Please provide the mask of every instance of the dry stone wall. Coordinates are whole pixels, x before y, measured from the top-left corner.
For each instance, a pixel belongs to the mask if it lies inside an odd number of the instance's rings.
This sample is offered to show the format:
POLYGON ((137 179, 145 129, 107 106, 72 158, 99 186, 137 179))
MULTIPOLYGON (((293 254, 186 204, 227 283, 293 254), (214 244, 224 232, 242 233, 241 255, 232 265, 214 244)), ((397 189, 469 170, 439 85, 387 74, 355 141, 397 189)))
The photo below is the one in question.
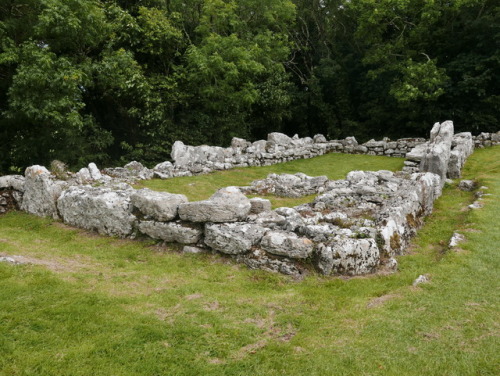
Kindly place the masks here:
MULTIPOLYGON (((70 225, 112 236, 133 238, 143 236, 163 241, 183 244, 186 253, 219 252, 251 267, 291 274, 300 274, 312 268, 326 275, 358 275, 370 273, 382 268, 394 269, 398 264, 393 257, 402 254, 424 219, 432 211, 434 200, 440 196, 445 178, 459 176, 461 168, 477 143, 470 133, 454 134, 453 122, 435 123, 429 140, 414 139, 373 141, 358 146, 354 138, 339 141, 327 141, 320 134, 311 139, 290 138, 281 134, 270 134, 267 140, 251 144, 243 139, 234 139, 232 148, 192 147, 177 143, 171 155, 176 163, 164 162, 151 171, 135 161, 122 168, 100 170, 93 164, 75 174, 70 174, 67 181, 59 180, 42 166, 29 166, 24 176, 0 176, 0 209, 16 207, 35 215, 56 218, 70 225), (332 181, 323 176, 311 177, 304 174, 273 174, 246 187, 227 187, 219 190, 207 200, 191 202, 183 195, 134 189, 126 182, 160 175, 165 178, 245 165, 261 165, 324 154, 331 151, 407 156, 405 168, 401 172, 379 171, 375 172, 351 171, 345 179, 332 181), (281 196, 296 197, 313 194, 318 195, 312 202, 292 208, 271 209, 270 201, 262 198, 248 199, 244 194, 270 194, 281 196)), ((481 136, 481 147, 486 140, 493 143, 494 136, 481 136)))

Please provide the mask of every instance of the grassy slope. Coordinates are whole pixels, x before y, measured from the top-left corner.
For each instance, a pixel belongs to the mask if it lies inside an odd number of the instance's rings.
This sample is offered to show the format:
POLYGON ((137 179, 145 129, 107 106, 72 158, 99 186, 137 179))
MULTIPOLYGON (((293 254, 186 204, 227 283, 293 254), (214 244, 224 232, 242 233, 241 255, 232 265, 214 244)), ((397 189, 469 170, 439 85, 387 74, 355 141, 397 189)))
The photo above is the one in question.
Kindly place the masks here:
POLYGON ((471 213, 462 209, 473 200, 471 195, 449 186, 416 240, 410 255, 399 258, 400 272, 394 275, 347 279, 310 276, 299 283, 284 276, 248 270, 212 256, 183 256, 173 252, 161 253, 144 244, 89 235, 53 222, 18 213, 0 217, 0 253, 25 256, 42 265, 0 265, 0 375, 334 375, 495 375, 498 370, 499 270, 500 152, 499 147, 477 151, 467 162, 465 177, 479 177, 493 195, 485 199, 485 208, 471 213), (469 239, 461 252, 447 252, 444 246, 454 230, 461 228, 469 239), (415 288, 410 285, 419 274, 430 273, 431 283, 415 288))
MULTIPOLYGON (((205 175, 162 180, 157 179, 140 182, 136 188, 146 187, 155 190, 184 194, 192 201, 208 199, 217 189, 233 185, 244 186, 249 185, 252 181, 266 178, 269 173, 291 173, 302 172, 310 176, 318 176, 325 175, 330 179, 344 179, 347 173, 353 170, 370 170, 374 171, 383 169, 397 171, 402 169, 404 159, 379 156, 353 155, 336 153, 332 153, 316 158, 312 161, 308 160, 298 160, 271 166, 242 168, 225 171, 220 171, 205 175)), ((297 199, 283 198, 272 196, 265 197, 271 200, 273 207, 287 206, 292 207, 302 203, 311 202, 314 195, 297 199)))

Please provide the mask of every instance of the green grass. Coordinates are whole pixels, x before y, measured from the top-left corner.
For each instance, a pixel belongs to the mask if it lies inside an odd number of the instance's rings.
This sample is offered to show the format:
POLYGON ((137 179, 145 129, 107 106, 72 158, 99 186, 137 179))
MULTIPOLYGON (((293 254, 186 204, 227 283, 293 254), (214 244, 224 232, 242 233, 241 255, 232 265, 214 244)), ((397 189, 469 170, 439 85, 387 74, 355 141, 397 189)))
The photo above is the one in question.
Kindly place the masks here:
MULTIPOLYGON (((207 199, 218 189, 229 186, 248 186, 252 181, 266 178, 271 172, 276 174, 301 172, 311 176, 318 176, 325 175, 332 180, 345 178, 347 173, 354 170, 374 171, 381 170, 397 171, 402 170, 404 159, 380 156, 355 155, 335 153, 331 153, 311 160, 298 160, 271 166, 241 168, 215 172, 210 174, 161 180, 157 179, 142 181, 137 184, 135 188, 149 188, 153 190, 182 194, 186 195, 190 201, 195 201, 207 199)), ((314 195, 295 199, 266 196, 275 208, 285 206, 290 207, 313 201, 314 195)))
POLYGON ((343 279, 310 275, 302 281, 295 281, 285 276, 247 269, 215 256, 185 256, 143 243, 106 238, 67 228, 59 223, 14 212, 0 218, 0 253, 27 257, 34 264, 14 266, 0 263, 0 375, 479 375, 497 375, 499 367, 499 275, 500 233, 497 228, 500 209, 500 147, 477 150, 467 163, 464 174, 468 178, 477 178, 489 188, 483 209, 471 212, 463 209, 473 201, 473 194, 459 191, 455 185, 447 187, 414 243, 410 254, 399 258, 400 270, 397 274, 343 279), (447 251, 445 245, 457 228, 469 238, 460 252, 447 251), (430 275, 431 282, 417 287, 411 287, 413 279, 424 273, 430 275))

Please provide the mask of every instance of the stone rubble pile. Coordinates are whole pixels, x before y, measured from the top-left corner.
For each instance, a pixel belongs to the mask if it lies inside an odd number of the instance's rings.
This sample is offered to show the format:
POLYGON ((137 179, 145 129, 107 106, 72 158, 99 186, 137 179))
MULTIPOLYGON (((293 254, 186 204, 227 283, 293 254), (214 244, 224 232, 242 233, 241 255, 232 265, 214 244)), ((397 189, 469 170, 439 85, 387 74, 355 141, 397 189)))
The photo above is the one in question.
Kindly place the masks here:
POLYGON ((453 122, 444 122, 433 127, 429 141, 409 140, 392 144, 389 140, 358 145, 353 137, 339 142, 327 142, 323 136, 301 139, 288 137, 278 133, 270 134, 268 140, 251 144, 243 139, 234 139, 231 148, 193 147, 177 143, 172 152, 175 163, 165 162, 150 170, 135 161, 122 168, 100 170, 92 163, 64 181, 59 180, 43 166, 28 167, 24 177, 15 175, 0 177, 0 210, 19 208, 31 214, 59 219, 70 225, 107 235, 125 238, 147 237, 163 241, 183 244, 185 253, 219 252, 251 267, 297 275, 311 268, 325 275, 360 275, 374 272, 380 268, 393 269, 398 266, 393 256, 402 254, 426 216, 431 213, 435 199, 439 197, 446 177, 459 176, 462 165, 473 149, 473 137, 468 133, 453 134, 453 122), (312 177, 302 174, 270 174, 266 179, 255 181, 248 187, 227 187, 219 190, 207 200, 191 202, 183 195, 132 188, 128 183, 140 179, 179 176, 176 174, 206 172, 213 169, 289 160, 300 155, 304 158, 340 148, 345 152, 390 153, 406 154, 408 159, 403 172, 379 171, 375 172, 351 171, 345 179, 333 181, 324 176, 312 177), (245 194, 271 194, 287 197, 299 197, 316 194, 312 202, 292 208, 283 207, 272 210, 270 201, 262 198, 247 198, 245 194))

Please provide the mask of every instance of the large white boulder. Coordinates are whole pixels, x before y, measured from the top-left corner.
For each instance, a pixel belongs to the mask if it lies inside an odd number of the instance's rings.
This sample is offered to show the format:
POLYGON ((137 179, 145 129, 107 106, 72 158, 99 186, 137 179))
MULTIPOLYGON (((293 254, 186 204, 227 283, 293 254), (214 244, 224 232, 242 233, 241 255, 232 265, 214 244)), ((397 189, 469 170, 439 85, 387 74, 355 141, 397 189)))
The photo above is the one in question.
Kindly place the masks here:
POLYGON ((80 186, 78 187, 71 187, 62 194, 57 201, 57 205, 60 214, 64 222, 69 225, 89 230, 96 231, 104 235, 116 236, 124 238, 131 235, 136 218, 131 212, 132 208, 130 201, 131 190, 112 190, 108 188, 98 188, 87 186, 80 186))
POLYGON ((51 217, 55 219, 59 218, 56 202, 63 190, 67 188, 67 184, 66 182, 54 180, 50 173, 44 166, 35 165, 27 168, 25 172, 24 194, 21 206, 21 210, 28 212, 28 213, 43 217, 51 217))
POLYGON ((335 239, 325 244, 320 244, 318 247, 316 264, 320 272, 327 275, 333 274, 352 275, 361 275, 373 272, 380 262, 380 252, 374 239, 356 239, 352 238, 336 237, 335 239))

